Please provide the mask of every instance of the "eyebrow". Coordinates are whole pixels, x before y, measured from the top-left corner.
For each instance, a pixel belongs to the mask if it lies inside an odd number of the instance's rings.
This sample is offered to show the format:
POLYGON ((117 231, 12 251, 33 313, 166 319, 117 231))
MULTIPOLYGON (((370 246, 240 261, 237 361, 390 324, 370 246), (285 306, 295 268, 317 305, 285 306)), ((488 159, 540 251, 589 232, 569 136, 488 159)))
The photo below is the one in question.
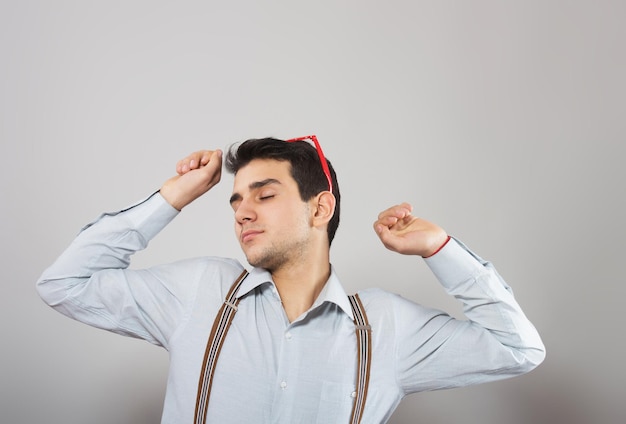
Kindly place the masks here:
MULTIPOLYGON (((263 180, 250 183, 248 187, 250 191, 251 190, 255 190, 272 184, 281 184, 279 180, 272 178, 268 178, 263 180)), ((235 202, 242 199, 242 195, 238 193, 234 193, 230 198, 229 202, 231 205, 235 202)))

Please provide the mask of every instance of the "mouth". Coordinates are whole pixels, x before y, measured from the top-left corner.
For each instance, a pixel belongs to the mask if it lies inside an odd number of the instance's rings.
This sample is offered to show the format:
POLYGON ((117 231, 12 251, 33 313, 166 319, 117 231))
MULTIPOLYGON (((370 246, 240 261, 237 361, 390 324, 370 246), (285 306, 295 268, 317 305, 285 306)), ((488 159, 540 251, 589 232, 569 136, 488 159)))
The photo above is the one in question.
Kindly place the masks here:
POLYGON ((262 231, 258 230, 254 230, 250 229, 250 230, 243 231, 240 236, 240 239, 241 243, 246 243, 250 241, 256 237, 258 235, 262 233, 262 231))

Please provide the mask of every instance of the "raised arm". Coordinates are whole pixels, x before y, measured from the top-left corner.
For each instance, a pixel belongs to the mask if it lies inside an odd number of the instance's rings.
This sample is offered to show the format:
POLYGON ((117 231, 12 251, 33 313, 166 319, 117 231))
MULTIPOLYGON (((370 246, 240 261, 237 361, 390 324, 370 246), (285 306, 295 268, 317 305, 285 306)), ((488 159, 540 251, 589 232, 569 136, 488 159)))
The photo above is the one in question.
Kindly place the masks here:
POLYGON ((437 225, 411 215, 411 205, 405 203, 390 208, 382 212, 374 224, 374 228, 384 245, 391 250, 404 254, 422 256, 446 291, 463 304, 463 311, 468 320, 457 320, 441 311, 423 307, 410 301, 399 298, 394 306, 394 314, 397 325, 397 339, 398 377, 407 393, 468 385, 505 378, 528 372, 544 360, 545 348, 538 333, 515 300, 511 289, 490 263, 481 259, 460 242, 451 238, 437 225))
POLYGON ((189 286, 194 284, 195 273, 189 263, 166 268, 157 267, 147 270, 129 270, 130 258, 134 253, 147 247, 150 240, 175 218, 182 208, 205 193, 221 179, 221 150, 195 152, 178 162, 176 175, 165 182, 160 190, 137 204, 120 211, 102 214, 97 220, 85 226, 71 244, 51 266, 45 270, 37 283, 38 292, 44 301, 60 312, 87 324, 119 333, 145 339, 153 343, 165 345, 177 321, 177 317, 183 316, 189 286))

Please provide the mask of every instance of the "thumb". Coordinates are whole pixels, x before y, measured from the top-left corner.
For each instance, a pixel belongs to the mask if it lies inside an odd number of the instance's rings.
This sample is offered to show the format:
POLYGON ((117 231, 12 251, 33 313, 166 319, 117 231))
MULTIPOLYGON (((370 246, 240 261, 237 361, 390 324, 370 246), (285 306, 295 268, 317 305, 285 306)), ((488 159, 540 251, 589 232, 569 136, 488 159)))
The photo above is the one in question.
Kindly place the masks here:
POLYGON ((382 224, 378 223, 377 222, 374 226, 375 231, 381 241, 385 247, 391 250, 392 250, 391 245, 391 241, 392 235, 390 229, 386 226, 382 224))
POLYGON ((222 154, 223 154, 221 150, 215 150, 211 155, 207 163, 200 169, 205 175, 209 181, 209 183, 215 184, 219 181, 221 177, 222 159, 222 154))

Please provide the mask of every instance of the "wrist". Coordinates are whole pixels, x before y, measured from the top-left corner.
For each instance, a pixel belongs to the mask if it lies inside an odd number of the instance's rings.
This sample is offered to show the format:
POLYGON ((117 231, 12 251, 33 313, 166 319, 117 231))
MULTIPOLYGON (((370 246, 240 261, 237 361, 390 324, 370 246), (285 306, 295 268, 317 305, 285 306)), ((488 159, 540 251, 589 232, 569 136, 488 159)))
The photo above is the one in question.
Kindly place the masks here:
POLYGON ((165 184, 159 191, 162 197, 174 208, 180 212, 185 205, 179 198, 176 194, 176 190, 165 184))
POLYGON ((445 247, 452 237, 446 234, 443 243, 439 243, 437 246, 432 252, 429 252, 421 257, 425 258, 424 259, 432 257, 445 247))

